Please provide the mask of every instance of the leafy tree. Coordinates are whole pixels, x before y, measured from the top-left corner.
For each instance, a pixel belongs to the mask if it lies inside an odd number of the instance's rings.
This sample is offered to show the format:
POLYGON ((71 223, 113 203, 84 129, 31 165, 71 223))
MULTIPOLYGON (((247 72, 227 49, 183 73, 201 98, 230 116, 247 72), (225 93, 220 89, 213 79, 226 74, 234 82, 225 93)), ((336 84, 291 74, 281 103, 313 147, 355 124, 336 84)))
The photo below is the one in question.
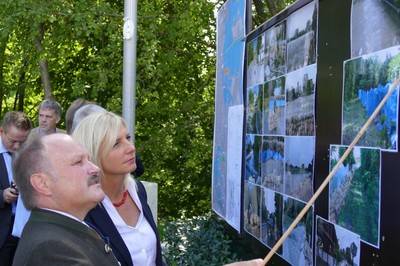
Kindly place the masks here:
MULTIPOLYGON (((147 169, 143 179, 159 183, 159 217, 202 214, 210 209, 212 145, 213 135, 215 71, 216 24, 214 12, 224 1, 194 0, 144 0, 138 2, 137 39, 137 53, 136 114, 135 143, 147 169)), ((123 16, 124 0, 112 0, 87 1, 81 0, 55 0, 51 1, 37 0, 1 0, 0 8, 0 115, 9 110, 23 110, 37 123, 37 105, 45 98, 53 97, 60 102, 65 111, 73 100, 80 97, 96 102, 112 112, 121 113, 122 106, 123 16)), ((264 16, 254 15, 254 21, 257 26, 284 8, 289 1, 260 1, 255 1, 256 11, 264 16)))
POLYGON ((279 13, 279 12, 287 7, 295 1, 291 0, 282 0, 278 1, 274 0, 253 0, 252 3, 254 12, 252 13, 253 28, 255 28, 259 26, 270 18, 279 13))

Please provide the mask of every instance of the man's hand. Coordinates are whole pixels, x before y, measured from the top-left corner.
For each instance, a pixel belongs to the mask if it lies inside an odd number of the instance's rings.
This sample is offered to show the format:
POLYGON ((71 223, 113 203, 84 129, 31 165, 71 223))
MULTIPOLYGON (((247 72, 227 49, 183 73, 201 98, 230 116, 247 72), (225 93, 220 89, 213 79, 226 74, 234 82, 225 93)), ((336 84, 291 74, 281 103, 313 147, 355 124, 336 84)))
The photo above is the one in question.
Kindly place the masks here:
POLYGON ((10 203, 12 203, 16 201, 18 197, 18 191, 16 189, 9 187, 10 188, 6 188, 3 193, 3 198, 4 202, 12 204, 10 203))

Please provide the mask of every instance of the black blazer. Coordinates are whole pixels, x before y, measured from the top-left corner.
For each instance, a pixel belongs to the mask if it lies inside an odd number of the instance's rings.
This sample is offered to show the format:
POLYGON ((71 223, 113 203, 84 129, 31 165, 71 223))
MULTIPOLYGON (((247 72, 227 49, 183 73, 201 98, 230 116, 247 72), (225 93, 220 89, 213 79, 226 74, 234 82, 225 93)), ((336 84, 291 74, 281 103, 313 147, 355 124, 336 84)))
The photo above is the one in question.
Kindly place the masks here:
MULTIPOLYGON (((121 264, 121 266, 134 266, 128 249, 114 224, 111 218, 102 204, 100 203, 87 214, 85 221, 93 225, 105 236, 109 237, 110 241, 111 247, 116 257, 121 264)), ((150 208, 147 202, 147 194, 145 190, 144 186, 139 180, 135 179, 138 188, 137 192, 143 209, 143 213, 145 217, 149 223, 155 233, 157 241, 157 246, 156 265, 160 266, 164 265, 162 258, 161 247, 157 227, 154 221, 152 213, 150 208)))
POLYGON ((3 154, 0 154, 0 247, 2 247, 4 243, 10 229, 13 225, 11 224, 12 212, 12 204, 11 204, 4 202, 3 195, 5 189, 9 187, 10 187, 7 170, 3 156, 3 154))

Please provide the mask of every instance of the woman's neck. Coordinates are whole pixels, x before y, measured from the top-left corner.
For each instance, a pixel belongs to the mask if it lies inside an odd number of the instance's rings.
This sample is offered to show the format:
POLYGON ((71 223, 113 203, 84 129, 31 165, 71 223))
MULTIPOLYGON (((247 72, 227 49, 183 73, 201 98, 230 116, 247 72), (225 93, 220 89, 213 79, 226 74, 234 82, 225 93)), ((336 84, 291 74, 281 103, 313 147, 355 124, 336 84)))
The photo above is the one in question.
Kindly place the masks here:
POLYGON ((121 177, 108 177, 104 176, 102 182, 102 188, 105 194, 112 200, 120 200, 121 196, 126 189, 125 182, 125 176, 121 177))

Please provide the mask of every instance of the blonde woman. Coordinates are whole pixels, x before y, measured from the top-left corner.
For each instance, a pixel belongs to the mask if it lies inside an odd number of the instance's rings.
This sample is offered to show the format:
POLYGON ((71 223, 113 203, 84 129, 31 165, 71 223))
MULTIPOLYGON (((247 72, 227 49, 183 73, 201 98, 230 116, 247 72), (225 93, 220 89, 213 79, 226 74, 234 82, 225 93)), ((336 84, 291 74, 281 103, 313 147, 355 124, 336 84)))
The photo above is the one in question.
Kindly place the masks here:
POLYGON ((89 212, 85 219, 87 223, 94 225, 103 235, 109 237, 112 249, 116 257, 122 265, 154 265, 159 266, 164 264, 162 259, 160 243, 156 225, 147 201, 147 194, 142 183, 129 174, 136 169, 135 154, 135 149, 125 123, 121 117, 110 112, 96 112, 83 119, 74 130, 72 136, 86 148, 89 152, 93 163, 99 166, 101 183, 106 196, 102 202, 89 212))

